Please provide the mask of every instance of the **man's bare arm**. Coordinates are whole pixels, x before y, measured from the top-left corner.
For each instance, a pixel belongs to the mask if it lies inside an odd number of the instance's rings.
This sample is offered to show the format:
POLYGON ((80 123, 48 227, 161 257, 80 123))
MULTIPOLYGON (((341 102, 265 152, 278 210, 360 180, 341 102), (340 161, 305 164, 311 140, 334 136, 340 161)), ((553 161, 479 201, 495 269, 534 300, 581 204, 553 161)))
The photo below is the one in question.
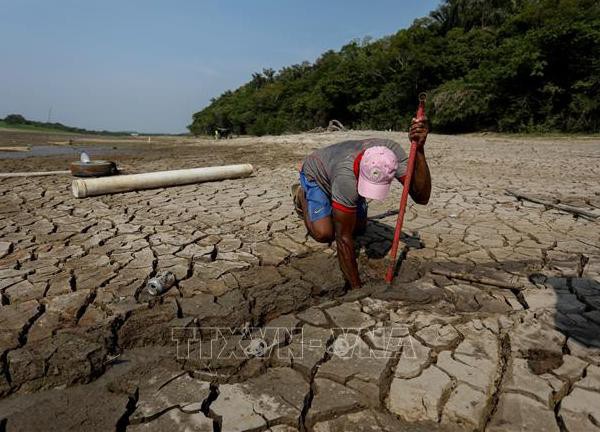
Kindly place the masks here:
POLYGON ((333 219, 335 231, 335 238, 337 249, 339 264, 345 278, 350 284, 352 288, 360 288, 361 284, 355 253, 353 234, 356 224, 356 213, 344 213, 333 208, 333 219))
POLYGON ((416 155, 415 164, 410 190, 410 195, 417 204, 427 204, 430 198, 431 190, 431 180, 429 168, 425 157, 424 148, 425 143, 429 130, 428 119, 420 121, 413 119, 409 133, 409 140, 417 142, 418 147, 416 155))
POLYGON ((426 205, 429 201, 431 192, 431 180, 429 168, 425 156, 423 147, 417 149, 414 172, 411 184, 410 193, 413 200, 418 204, 426 205))

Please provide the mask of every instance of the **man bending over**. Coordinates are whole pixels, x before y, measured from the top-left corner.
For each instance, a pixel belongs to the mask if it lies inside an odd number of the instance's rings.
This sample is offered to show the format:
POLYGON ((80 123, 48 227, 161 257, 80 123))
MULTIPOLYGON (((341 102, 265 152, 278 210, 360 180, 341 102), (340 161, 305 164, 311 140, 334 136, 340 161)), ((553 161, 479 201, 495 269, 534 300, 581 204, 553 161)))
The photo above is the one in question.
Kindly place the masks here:
MULTIPOLYGON (((353 235, 365 231, 367 219, 367 199, 383 200, 387 197, 394 177, 403 184, 406 173, 407 155, 397 142, 385 139, 368 139, 362 140, 341 142, 315 151, 305 158, 300 173, 300 185, 292 186, 292 192, 297 212, 304 220, 308 232, 316 241, 324 243, 336 242, 339 262, 342 272, 352 288, 359 288, 361 284, 356 260, 353 235)), ((424 151, 424 146, 428 132, 428 124, 426 120, 420 121, 413 119, 409 134, 410 140, 417 142, 418 147, 410 191, 410 195, 417 204, 427 204, 431 193, 431 178, 424 151)))

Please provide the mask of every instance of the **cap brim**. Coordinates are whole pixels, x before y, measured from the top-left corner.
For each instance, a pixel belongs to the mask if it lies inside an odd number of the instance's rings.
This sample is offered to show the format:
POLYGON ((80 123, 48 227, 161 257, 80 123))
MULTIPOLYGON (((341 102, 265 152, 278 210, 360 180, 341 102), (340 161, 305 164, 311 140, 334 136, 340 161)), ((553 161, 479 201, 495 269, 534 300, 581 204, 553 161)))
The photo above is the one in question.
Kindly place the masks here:
POLYGON ((379 200, 384 200, 389 194, 391 186, 391 182, 386 184, 379 184, 373 183, 361 176, 359 176, 358 185, 358 191, 359 195, 365 198, 379 200))

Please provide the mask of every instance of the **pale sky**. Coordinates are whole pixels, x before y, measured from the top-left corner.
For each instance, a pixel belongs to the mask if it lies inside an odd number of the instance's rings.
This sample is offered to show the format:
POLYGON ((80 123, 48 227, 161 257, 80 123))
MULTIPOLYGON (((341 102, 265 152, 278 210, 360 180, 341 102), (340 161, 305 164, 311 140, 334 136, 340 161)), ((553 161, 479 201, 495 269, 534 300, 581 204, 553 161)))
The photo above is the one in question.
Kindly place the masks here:
POLYGON ((97 130, 130 130, 171 133, 185 132, 193 113, 206 106, 211 98, 248 81, 253 73, 268 67, 275 69, 307 60, 312 62, 327 49, 338 49, 355 38, 385 36, 409 26, 415 18, 425 16, 438 5, 439 0, 301 0, 116 0, 98 1, 66 0, 0 0, 0 119, 11 113, 19 113, 32 120, 46 121, 52 108, 51 120, 78 127, 97 130))

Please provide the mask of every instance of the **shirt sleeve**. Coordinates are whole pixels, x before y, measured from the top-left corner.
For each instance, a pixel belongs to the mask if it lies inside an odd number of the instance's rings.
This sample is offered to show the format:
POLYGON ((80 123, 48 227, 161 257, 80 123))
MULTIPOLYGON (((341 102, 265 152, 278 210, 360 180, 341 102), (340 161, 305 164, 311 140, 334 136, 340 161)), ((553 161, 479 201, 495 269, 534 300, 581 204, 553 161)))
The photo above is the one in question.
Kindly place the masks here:
POLYGON ((348 166, 339 167, 333 180, 332 185, 332 207, 339 210, 351 213, 355 212, 360 197, 357 190, 357 181, 352 168, 348 166))

